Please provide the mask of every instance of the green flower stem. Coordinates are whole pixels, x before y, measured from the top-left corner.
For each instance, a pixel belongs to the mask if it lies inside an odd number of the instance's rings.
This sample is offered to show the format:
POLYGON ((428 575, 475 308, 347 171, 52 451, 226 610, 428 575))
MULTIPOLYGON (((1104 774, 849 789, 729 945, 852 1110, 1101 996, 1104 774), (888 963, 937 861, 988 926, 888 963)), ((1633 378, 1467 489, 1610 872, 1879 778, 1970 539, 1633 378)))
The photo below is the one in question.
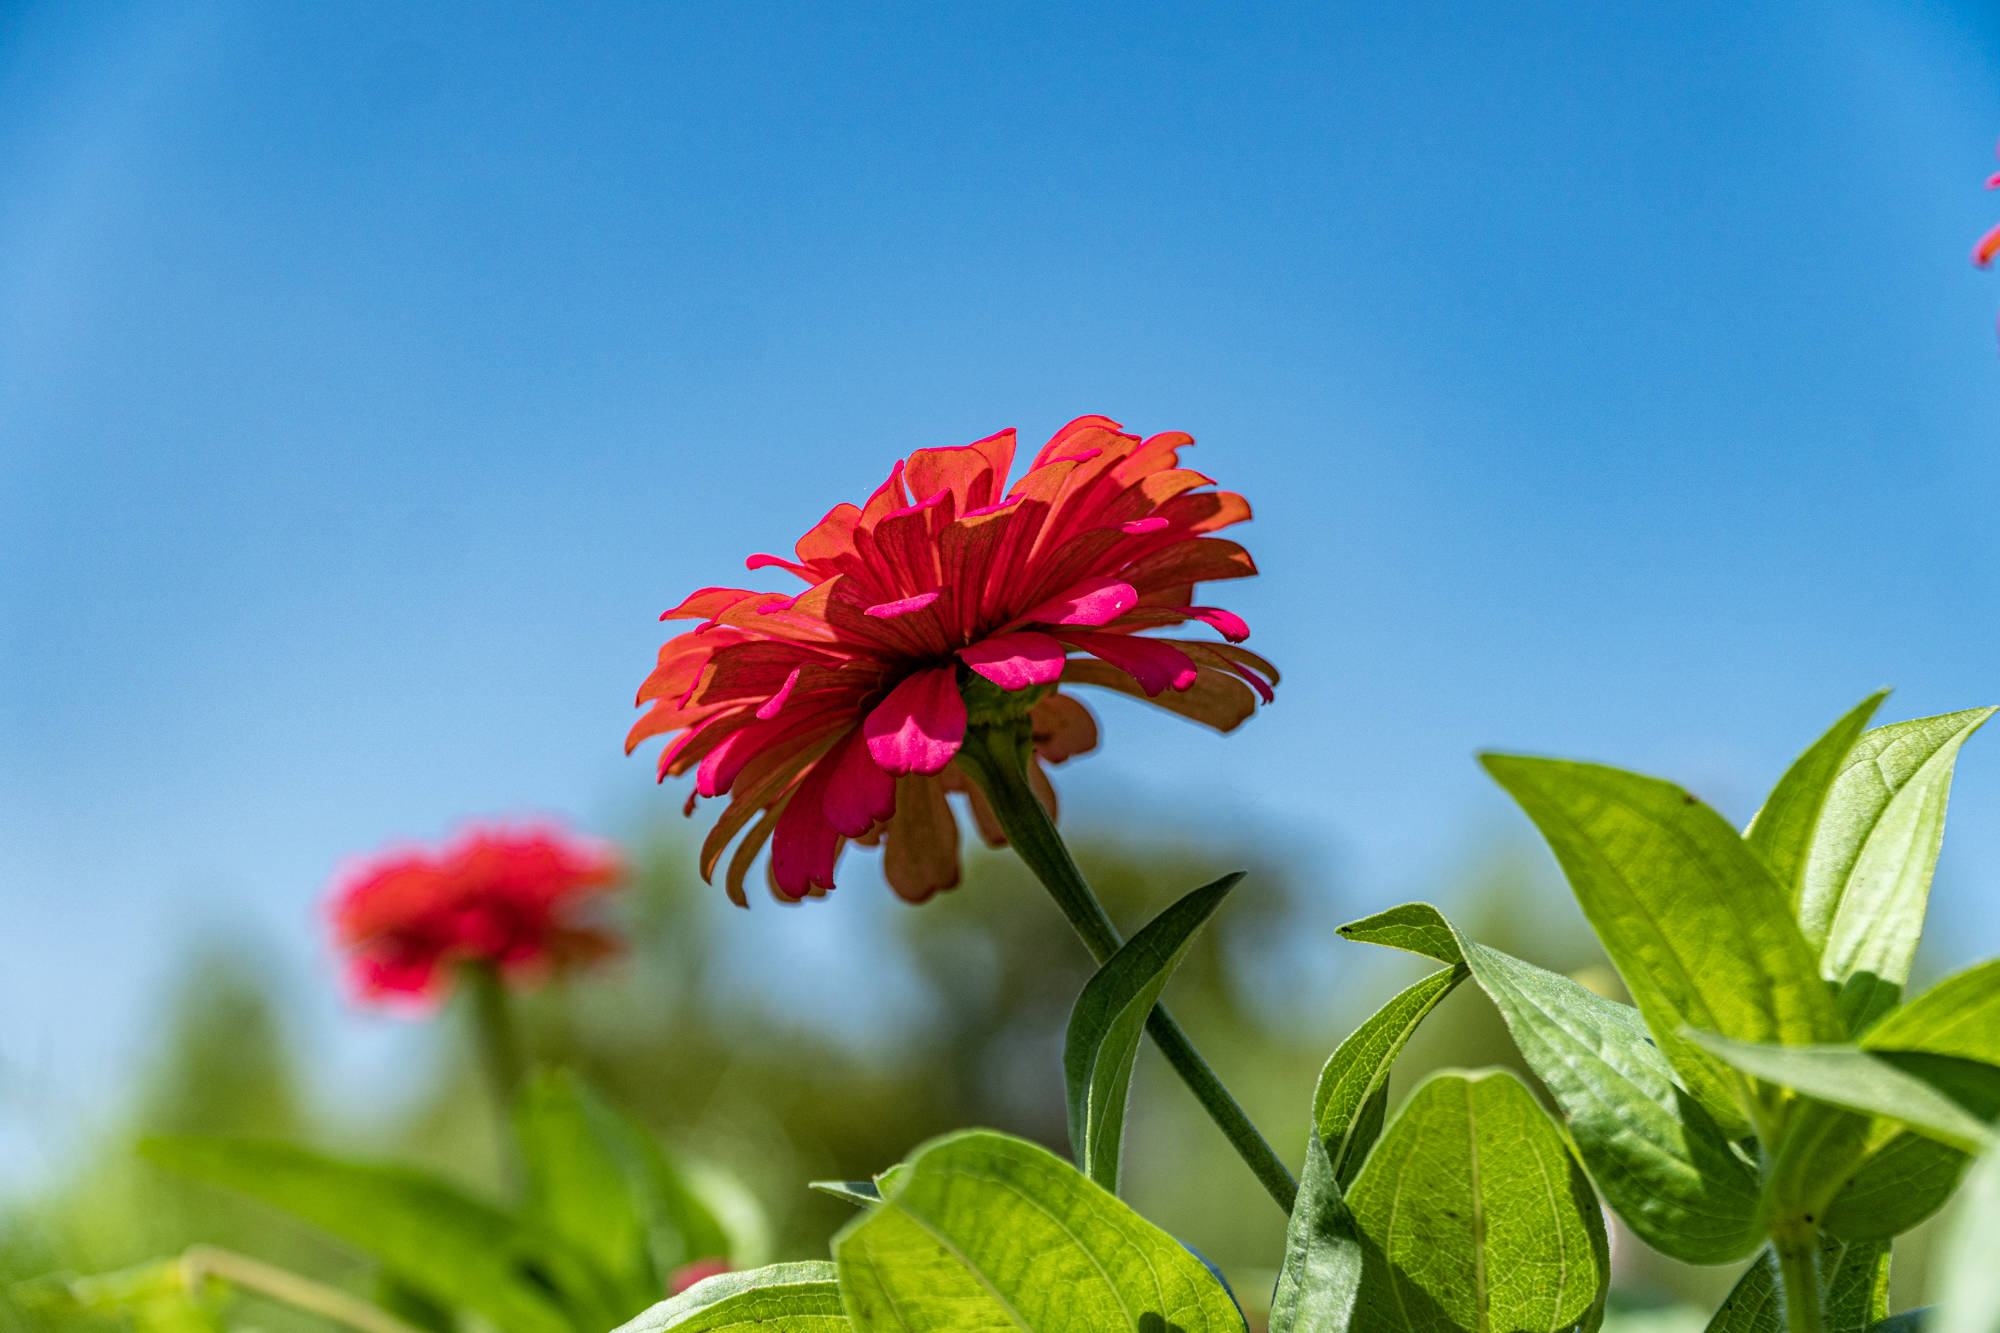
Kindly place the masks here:
POLYGON ((1816 1263, 1816 1238, 1810 1227, 1781 1229, 1774 1237, 1773 1243, 1779 1265, 1781 1294, 1786 1314, 1788 1333, 1824 1333, 1821 1292, 1816 1263))
MULTIPOLYGON (((1026 764, 1032 740, 1026 718, 969 728, 958 757, 962 767, 980 788, 1014 850, 1041 881, 1100 966, 1122 946, 1122 938, 1080 872, 1050 817, 1028 784, 1026 764)), ((1279 1206, 1290 1214, 1298 1188, 1290 1172, 1162 1004, 1154 1006, 1146 1026, 1156 1045, 1279 1206)))
POLYGON ((182 1278, 190 1291, 198 1291, 205 1281, 214 1279, 367 1333, 420 1333, 415 1327, 380 1308, 348 1293, 241 1254, 211 1246, 196 1245, 185 1252, 180 1261, 182 1278))
POLYGON ((496 965, 486 962, 468 962, 461 967, 461 979, 470 1003, 472 1028, 480 1065, 492 1105, 505 1174, 510 1184, 519 1184, 522 1169, 513 1146, 512 1107, 525 1073, 525 1061, 504 982, 496 965))

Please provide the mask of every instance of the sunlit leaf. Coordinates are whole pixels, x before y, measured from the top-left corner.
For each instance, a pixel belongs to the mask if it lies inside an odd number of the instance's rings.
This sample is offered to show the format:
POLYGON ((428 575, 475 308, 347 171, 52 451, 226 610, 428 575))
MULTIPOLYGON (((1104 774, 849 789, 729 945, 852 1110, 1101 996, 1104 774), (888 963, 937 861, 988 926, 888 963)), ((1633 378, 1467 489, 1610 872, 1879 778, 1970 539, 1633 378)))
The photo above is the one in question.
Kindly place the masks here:
POLYGON ((1689 1089, 1734 1137, 1753 1119, 1754 1088, 1679 1035, 1688 1026, 1745 1041, 1799 1043, 1837 1040, 1843 1032, 1810 949, 1782 892, 1763 862, 1716 811, 1672 783, 1592 764, 1488 754, 1482 761, 1543 832, 1604 948, 1622 975, 1654 1037, 1689 1089))
POLYGON ((1365 1113, 1371 1101, 1381 1107, 1391 1067, 1426 1016, 1470 973, 1461 964, 1432 974, 1406 988, 1368 1019, 1336 1050, 1321 1072, 1314 1095, 1314 1127, 1325 1144, 1339 1184, 1345 1189, 1357 1173, 1380 1128, 1380 1120, 1365 1113))
MULTIPOLYGON (((1846 1045, 1784 1046, 1740 1042, 1708 1033, 1694 1033, 1694 1039, 1738 1069, 1754 1077, 1847 1110, 1891 1118, 1961 1151, 1976 1152, 1990 1139, 1990 1127, 1953 1096, 1940 1089, 1934 1079, 1913 1074, 1891 1053, 1872 1052, 1846 1045)), ((1954 1070, 1978 1078, 1972 1070, 1985 1069, 1987 1083, 2000 1085, 2000 1068, 1973 1065, 1971 1070, 1954 1070)))
POLYGON ((1559 1131, 1522 1082, 1505 1071, 1436 1074, 1418 1087, 1385 1131, 1347 1199, 1363 1243, 1364 1271, 1352 1326, 1354 1333, 1481 1333, 1498 1329, 1561 1330, 1595 1325, 1609 1282, 1608 1248, 1595 1194, 1559 1131))
POLYGON ((1031 1143, 987 1131, 974 1131, 932 1140, 883 1183, 883 1202, 836 1235, 834 1250, 847 1311, 856 1328, 873 1333, 945 1333, 987 1329, 1050 1333, 1060 1330, 1144 1333, 1242 1333, 1245 1323, 1232 1298, 1197 1257, 1067 1163, 1031 1143))
POLYGON ((1464 963, 1500 1011, 1524 1057, 1564 1112, 1572 1139, 1607 1201, 1647 1243, 1674 1257, 1697 1263, 1723 1263, 1750 1254, 1763 1239, 1756 1171, 1735 1151, 1726 1132, 1680 1084, 1634 1007, 1610 1001, 1571 980, 1462 938, 1435 908, 1422 903, 1404 905, 1340 929, 1350 939, 1412 950, 1449 964, 1464 963))
POLYGON ((1953 974, 1882 1018, 1861 1036, 1860 1044, 1869 1049, 1919 1051, 2000 1064, 2000 959, 1993 959, 1953 974))
MULTIPOLYGON (((1984 708, 1893 724, 1866 732, 1850 751, 1828 793, 1801 881, 1796 916, 1826 978, 1841 984, 1840 1010, 1848 1031, 1857 1031, 1894 1005, 1907 978, 1922 930, 1928 894, 1941 842, 1953 769, 1960 746, 1996 710, 1984 708)), ((1735 1031, 1689 1018, 1695 1026, 1747 1041, 1788 1040, 1777 1035, 1735 1031)))
POLYGON ((1162 990, 1198 932, 1243 874, 1236 871, 1185 895, 1127 941, 1086 984, 1073 1007, 1065 1040, 1064 1063, 1071 1144, 1079 1167, 1106 1190, 1117 1190, 1123 1125, 1134 1063, 1148 1017, 1162 990))
POLYGON ((1287 1234, 1286 1252, 1271 1310, 1270 1333, 1330 1333, 1346 1328, 1361 1271, 1361 1250, 1342 1196, 1380 1133, 1390 1068, 1421 1022, 1468 973, 1461 965, 1433 973, 1396 995, 1343 1042, 1324 1067, 1315 1092, 1314 1124, 1308 1135, 1307 1158, 1287 1234))
POLYGON ((1363 1245, 1324 1142, 1317 1133, 1309 1133, 1306 1160, 1288 1227, 1284 1257, 1269 1316, 1268 1333, 1348 1333, 1364 1269, 1363 1245))
POLYGON ((722 1333, 757 1330, 767 1333, 845 1333, 851 1326, 843 1310, 834 1263, 822 1261, 785 1264, 710 1277, 677 1296, 653 1306, 614 1333, 722 1333))
POLYGON ((1849 755, 1889 691, 1883 690, 1869 696, 1843 717, 1796 760, 1779 781, 1743 836, 1771 871, 1774 879, 1796 910, 1814 835, 1830 793, 1849 755))

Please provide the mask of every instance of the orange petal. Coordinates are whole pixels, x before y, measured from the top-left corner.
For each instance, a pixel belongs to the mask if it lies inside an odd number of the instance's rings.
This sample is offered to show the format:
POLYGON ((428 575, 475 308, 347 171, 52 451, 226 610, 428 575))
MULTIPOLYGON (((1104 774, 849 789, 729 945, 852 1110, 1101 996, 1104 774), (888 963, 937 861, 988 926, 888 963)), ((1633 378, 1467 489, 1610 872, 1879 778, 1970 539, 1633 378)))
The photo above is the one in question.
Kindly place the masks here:
POLYGON ((1199 666, 1194 686, 1185 691, 1166 691, 1150 698, 1126 672, 1094 659, 1071 659, 1063 677, 1065 684, 1097 685, 1125 693, 1222 732, 1231 731, 1256 711, 1257 697, 1242 680, 1217 667, 1199 666))
POLYGON ((1142 592, 1164 583, 1180 584, 1245 577, 1256 574, 1256 566, 1246 550, 1235 542, 1220 538, 1202 537, 1178 543, 1136 562, 1123 572, 1125 578, 1142 592))
POLYGON ((1058 763, 1096 748, 1099 742, 1098 726, 1094 717, 1082 702, 1069 695, 1055 693, 1035 704, 1029 713, 1037 754, 1047 762, 1058 763))
POLYGON ((975 825, 982 839, 990 848, 1006 847, 1008 841, 989 805, 977 787, 964 777, 955 763, 946 769, 940 777, 945 790, 966 793, 975 825))
POLYGON ((955 887, 960 882, 959 840, 956 822, 946 799, 943 783, 937 778, 913 775, 898 778, 895 792, 896 812, 883 831, 885 878, 899 896, 910 902, 922 902, 937 892, 955 887))

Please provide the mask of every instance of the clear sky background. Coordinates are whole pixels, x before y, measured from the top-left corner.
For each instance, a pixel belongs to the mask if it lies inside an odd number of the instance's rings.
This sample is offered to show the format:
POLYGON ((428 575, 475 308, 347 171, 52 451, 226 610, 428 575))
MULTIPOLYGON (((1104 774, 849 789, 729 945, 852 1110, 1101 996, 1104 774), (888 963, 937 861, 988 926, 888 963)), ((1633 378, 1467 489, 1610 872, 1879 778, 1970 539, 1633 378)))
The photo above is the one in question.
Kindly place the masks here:
MULTIPOLYGON (((667 606, 872 489, 897 455, 1015 425, 1034 441, 1081 412, 1198 436, 1197 465, 1252 499, 1261 578, 1226 591, 1287 675, 1278 706, 1226 741, 1119 699, 1101 706, 1108 746, 1064 779, 1072 813, 1274 846, 1325 888, 1326 920, 1434 890, 1490 837, 1525 826, 1468 757, 1488 745, 1595 757, 1681 778, 1739 817, 1820 728, 1875 685, 1899 685, 1885 719, 2000 701, 2000 283, 1966 258, 2000 203, 1980 190, 2000 127, 2000 15, 1989 4, 1375 5, 1082 6, 13 4, 0 5, 0 1138, 0 1175, 34 1172, 115 1109, 183 946, 215 931, 275 948, 341 1083, 380 1090, 411 1058, 409 1028, 345 1010, 330 986, 316 906, 342 856, 490 812, 547 811, 616 834, 679 818, 621 742, 667 606)), ((830 903, 740 918, 748 976, 782 1002, 864 1035, 883 988, 854 983, 889 902, 858 855, 830 903)), ((1933 919, 1942 962, 2000 951, 2000 735, 1967 749, 1933 919)))

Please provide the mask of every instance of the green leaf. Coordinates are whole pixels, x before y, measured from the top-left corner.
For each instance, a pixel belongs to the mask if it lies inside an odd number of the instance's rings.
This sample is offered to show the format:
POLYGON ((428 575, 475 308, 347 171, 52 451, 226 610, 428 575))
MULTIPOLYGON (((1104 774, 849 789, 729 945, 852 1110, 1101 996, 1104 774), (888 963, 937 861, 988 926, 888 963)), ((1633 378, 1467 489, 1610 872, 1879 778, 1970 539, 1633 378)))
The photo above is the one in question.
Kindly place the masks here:
MULTIPOLYGON (((1877 1120, 1868 1154, 1829 1204, 1822 1223, 1829 1232, 1854 1240, 1900 1235, 1937 1211, 1948 1200, 1969 1160, 1964 1153, 1922 1135, 1905 1130, 1883 1131, 1891 1122, 1877 1120)), ((1969 968, 1943 981, 1881 1019, 1863 1034, 1859 1043, 1864 1049, 1913 1052, 2000 1063, 2000 959, 1969 968)))
POLYGON ((1944 1240, 1941 1268, 1943 1273, 1938 1312, 1926 1327, 1932 1333, 2000 1333, 2000 1244, 2000 1150, 1987 1152, 1968 1175, 1958 1218, 1944 1240))
POLYGON ((1991 960, 1955 973, 1881 1019, 1861 1036, 1859 1044, 1868 1049, 1918 1051, 2000 1064, 2000 959, 1991 960))
POLYGON ((1434 907, 1420 903, 1401 906, 1340 929, 1350 939, 1414 950, 1448 964, 1464 963, 1498 1008, 1523 1056, 1562 1109, 1578 1151, 1606 1199, 1644 1241, 1665 1253, 1691 1263, 1723 1263, 1749 1255, 1764 1239, 1756 1172, 1733 1148, 1728 1134, 1676 1080, 1674 1070, 1651 1040, 1637 1010, 1602 997, 1573 981, 1463 938, 1434 907))
POLYGON ((1487 754, 1482 761, 1543 832, 1604 948, 1621 973, 1652 1033, 1690 1090, 1733 1135, 1758 1116, 1753 1087, 1685 1041, 1681 1030, 1689 1026, 1746 1041, 1795 1044, 1835 1040, 1844 1034, 1810 949, 1768 868, 1718 813, 1675 784, 1597 765, 1487 754))
POLYGON ((655 1305, 614 1333, 724 1333, 729 1330, 764 1330, 770 1333, 845 1333, 851 1326, 844 1312, 833 1262, 818 1261, 783 1264, 708 1278, 675 1297, 655 1305))
POLYGON ((832 1243, 848 1316, 863 1333, 949 1333, 973 1329, 1155 1333, 1243 1333, 1244 1321, 1232 1298, 1197 1257, 1067 1163, 1031 1143, 988 1131, 973 1131, 935 1139, 918 1150, 898 1173, 884 1181, 882 1204, 843 1228, 832 1243))
POLYGON ((529 1208, 538 1221, 615 1281, 627 1309, 640 1308, 664 1289, 667 1276, 690 1261, 730 1256, 729 1237, 652 1135, 566 1071, 545 1069, 526 1082, 515 1106, 515 1127, 529 1171, 529 1208))
MULTIPOLYGON (((1953 769, 1960 746, 1996 710, 1984 708, 1893 724, 1867 732, 1849 753, 1827 796, 1800 885, 1797 918, 1826 978, 1841 984, 1840 1011, 1849 1031, 1856 1031, 1893 1006, 1908 975, 1922 929, 1929 890, 1941 841, 1953 769)), ((1701 1027, 1750 1041, 1780 1039, 1696 1022, 1701 1027)))
POLYGON ((528 1208, 543 1226, 590 1260, 640 1309, 664 1289, 663 1273, 654 1270, 647 1223, 627 1176, 628 1145, 618 1141, 622 1127, 569 1074, 549 1069, 532 1076, 523 1086, 514 1106, 514 1127, 528 1170, 528 1208))
POLYGON ((1893 1121, 1875 1120, 1874 1143, 1828 1202, 1821 1224, 1831 1235, 1854 1241, 1890 1238, 1908 1231, 1943 1207, 1956 1188, 1969 1157, 1929 1137, 1897 1127, 1893 1121))
MULTIPOLYGON (((1846 1243, 1822 1240, 1818 1262, 1825 1333, 1868 1333, 1887 1313, 1890 1250, 1886 1243, 1846 1243)), ((1768 1247, 1745 1273, 1707 1326, 1707 1333, 1783 1333, 1786 1322, 1780 1295, 1776 1256, 1768 1247)))
POLYGON ((13 1285, 5 1294, 21 1313, 33 1319, 25 1326, 37 1329, 60 1327, 79 1317, 117 1321, 137 1333, 222 1333, 220 1287, 191 1278, 186 1264, 179 1257, 152 1261, 123 1270, 81 1277, 48 1276, 13 1285))
POLYGON ((1429 975, 1397 995, 1355 1030, 1326 1063, 1316 1086, 1313 1115, 1315 1129, 1326 1148, 1338 1184, 1344 1191, 1358 1172, 1380 1128, 1390 1069, 1422 1021, 1470 972, 1461 964, 1429 975))
POLYGON ((1348 1333, 1365 1265, 1363 1245, 1327 1147, 1318 1132, 1309 1132, 1306 1161, 1287 1231, 1286 1248, 1268 1320, 1268 1333, 1348 1333))
MULTIPOLYGON (((1847 1240, 1891 1237, 1915 1225, 1945 1203, 1965 1163, 1965 1154, 1933 1138, 1909 1133, 1898 1119, 1855 1114, 1823 1099, 1806 1101, 1792 1113, 1767 1174, 1767 1193, 1779 1213, 1811 1220, 1847 1240)), ((1830 1059, 1837 1071, 1818 1076, 1839 1081, 1834 1091, 1848 1098, 1881 1097, 1867 1082, 1840 1079, 1846 1066, 1861 1063, 1866 1071, 1930 1098, 1937 1092, 1976 1122, 1991 1123, 2000 1116, 2000 1069, 1978 1062, 1920 1052, 1858 1052, 1852 1047, 1836 1047, 1830 1059)))
POLYGON ((1867 1333, 1935 1333, 1939 1311, 1937 1306, 1927 1306, 1900 1312, 1869 1326, 1867 1333))
POLYGON ((1417 1088, 1387 1130, 1358 1177, 1347 1201, 1362 1237, 1364 1268, 1354 1333, 1483 1333, 1490 1329, 1560 1330, 1595 1324, 1609 1283, 1609 1249, 1595 1195, 1560 1133, 1523 1083, 1505 1071, 1435 1074, 1417 1088))
POLYGON ((1127 941, 1086 984, 1072 1010, 1063 1051, 1070 1135, 1075 1160, 1091 1179, 1114 1193, 1118 1182, 1124 1117, 1134 1064, 1147 1019, 1159 996, 1198 931, 1244 874, 1236 871, 1185 895, 1127 941))
MULTIPOLYGON (((1896 1061, 1893 1054, 1866 1051, 1854 1046, 1782 1046, 1740 1042, 1708 1033, 1694 1032, 1692 1038, 1742 1072, 1837 1107, 1893 1119, 1961 1151, 1977 1152, 1990 1138, 1990 1127, 1932 1081, 1909 1072, 1896 1061)), ((2000 1069, 1976 1065, 1989 1071, 1993 1080, 2000 1080, 2000 1069)))
POLYGON ((1319 1333, 1345 1329, 1361 1273, 1361 1250, 1343 1196, 1380 1132, 1390 1069, 1420 1023, 1468 973, 1462 965, 1432 973, 1398 994, 1346 1039, 1324 1066, 1315 1093, 1313 1129, 1308 1133, 1306 1166, 1288 1228, 1286 1250, 1269 1320, 1270 1333, 1319 1333))
POLYGON ((845 1201, 862 1208, 872 1207, 880 1203, 881 1197, 877 1184, 873 1180, 850 1181, 810 1181, 808 1187, 817 1192, 845 1201))
POLYGON ((574 1257, 564 1255, 552 1240, 542 1244, 506 1214, 429 1175, 406 1168, 343 1162, 280 1143, 194 1138, 157 1138, 142 1142, 140 1152, 151 1161, 190 1177, 247 1194, 311 1222, 393 1268, 406 1282, 440 1302, 481 1314, 507 1333, 571 1333, 572 1328, 606 1327, 620 1318, 574 1257), (544 1277, 570 1296, 575 1323, 550 1292, 544 1277))
POLYGON ((1889 691, 1876 691, 1844 716, 1790 766, 1744 834, 1745 840, 1769 868, 1776 883, 1796 909, 1813 840, 1829 794, 1847 758, 1889 691))

